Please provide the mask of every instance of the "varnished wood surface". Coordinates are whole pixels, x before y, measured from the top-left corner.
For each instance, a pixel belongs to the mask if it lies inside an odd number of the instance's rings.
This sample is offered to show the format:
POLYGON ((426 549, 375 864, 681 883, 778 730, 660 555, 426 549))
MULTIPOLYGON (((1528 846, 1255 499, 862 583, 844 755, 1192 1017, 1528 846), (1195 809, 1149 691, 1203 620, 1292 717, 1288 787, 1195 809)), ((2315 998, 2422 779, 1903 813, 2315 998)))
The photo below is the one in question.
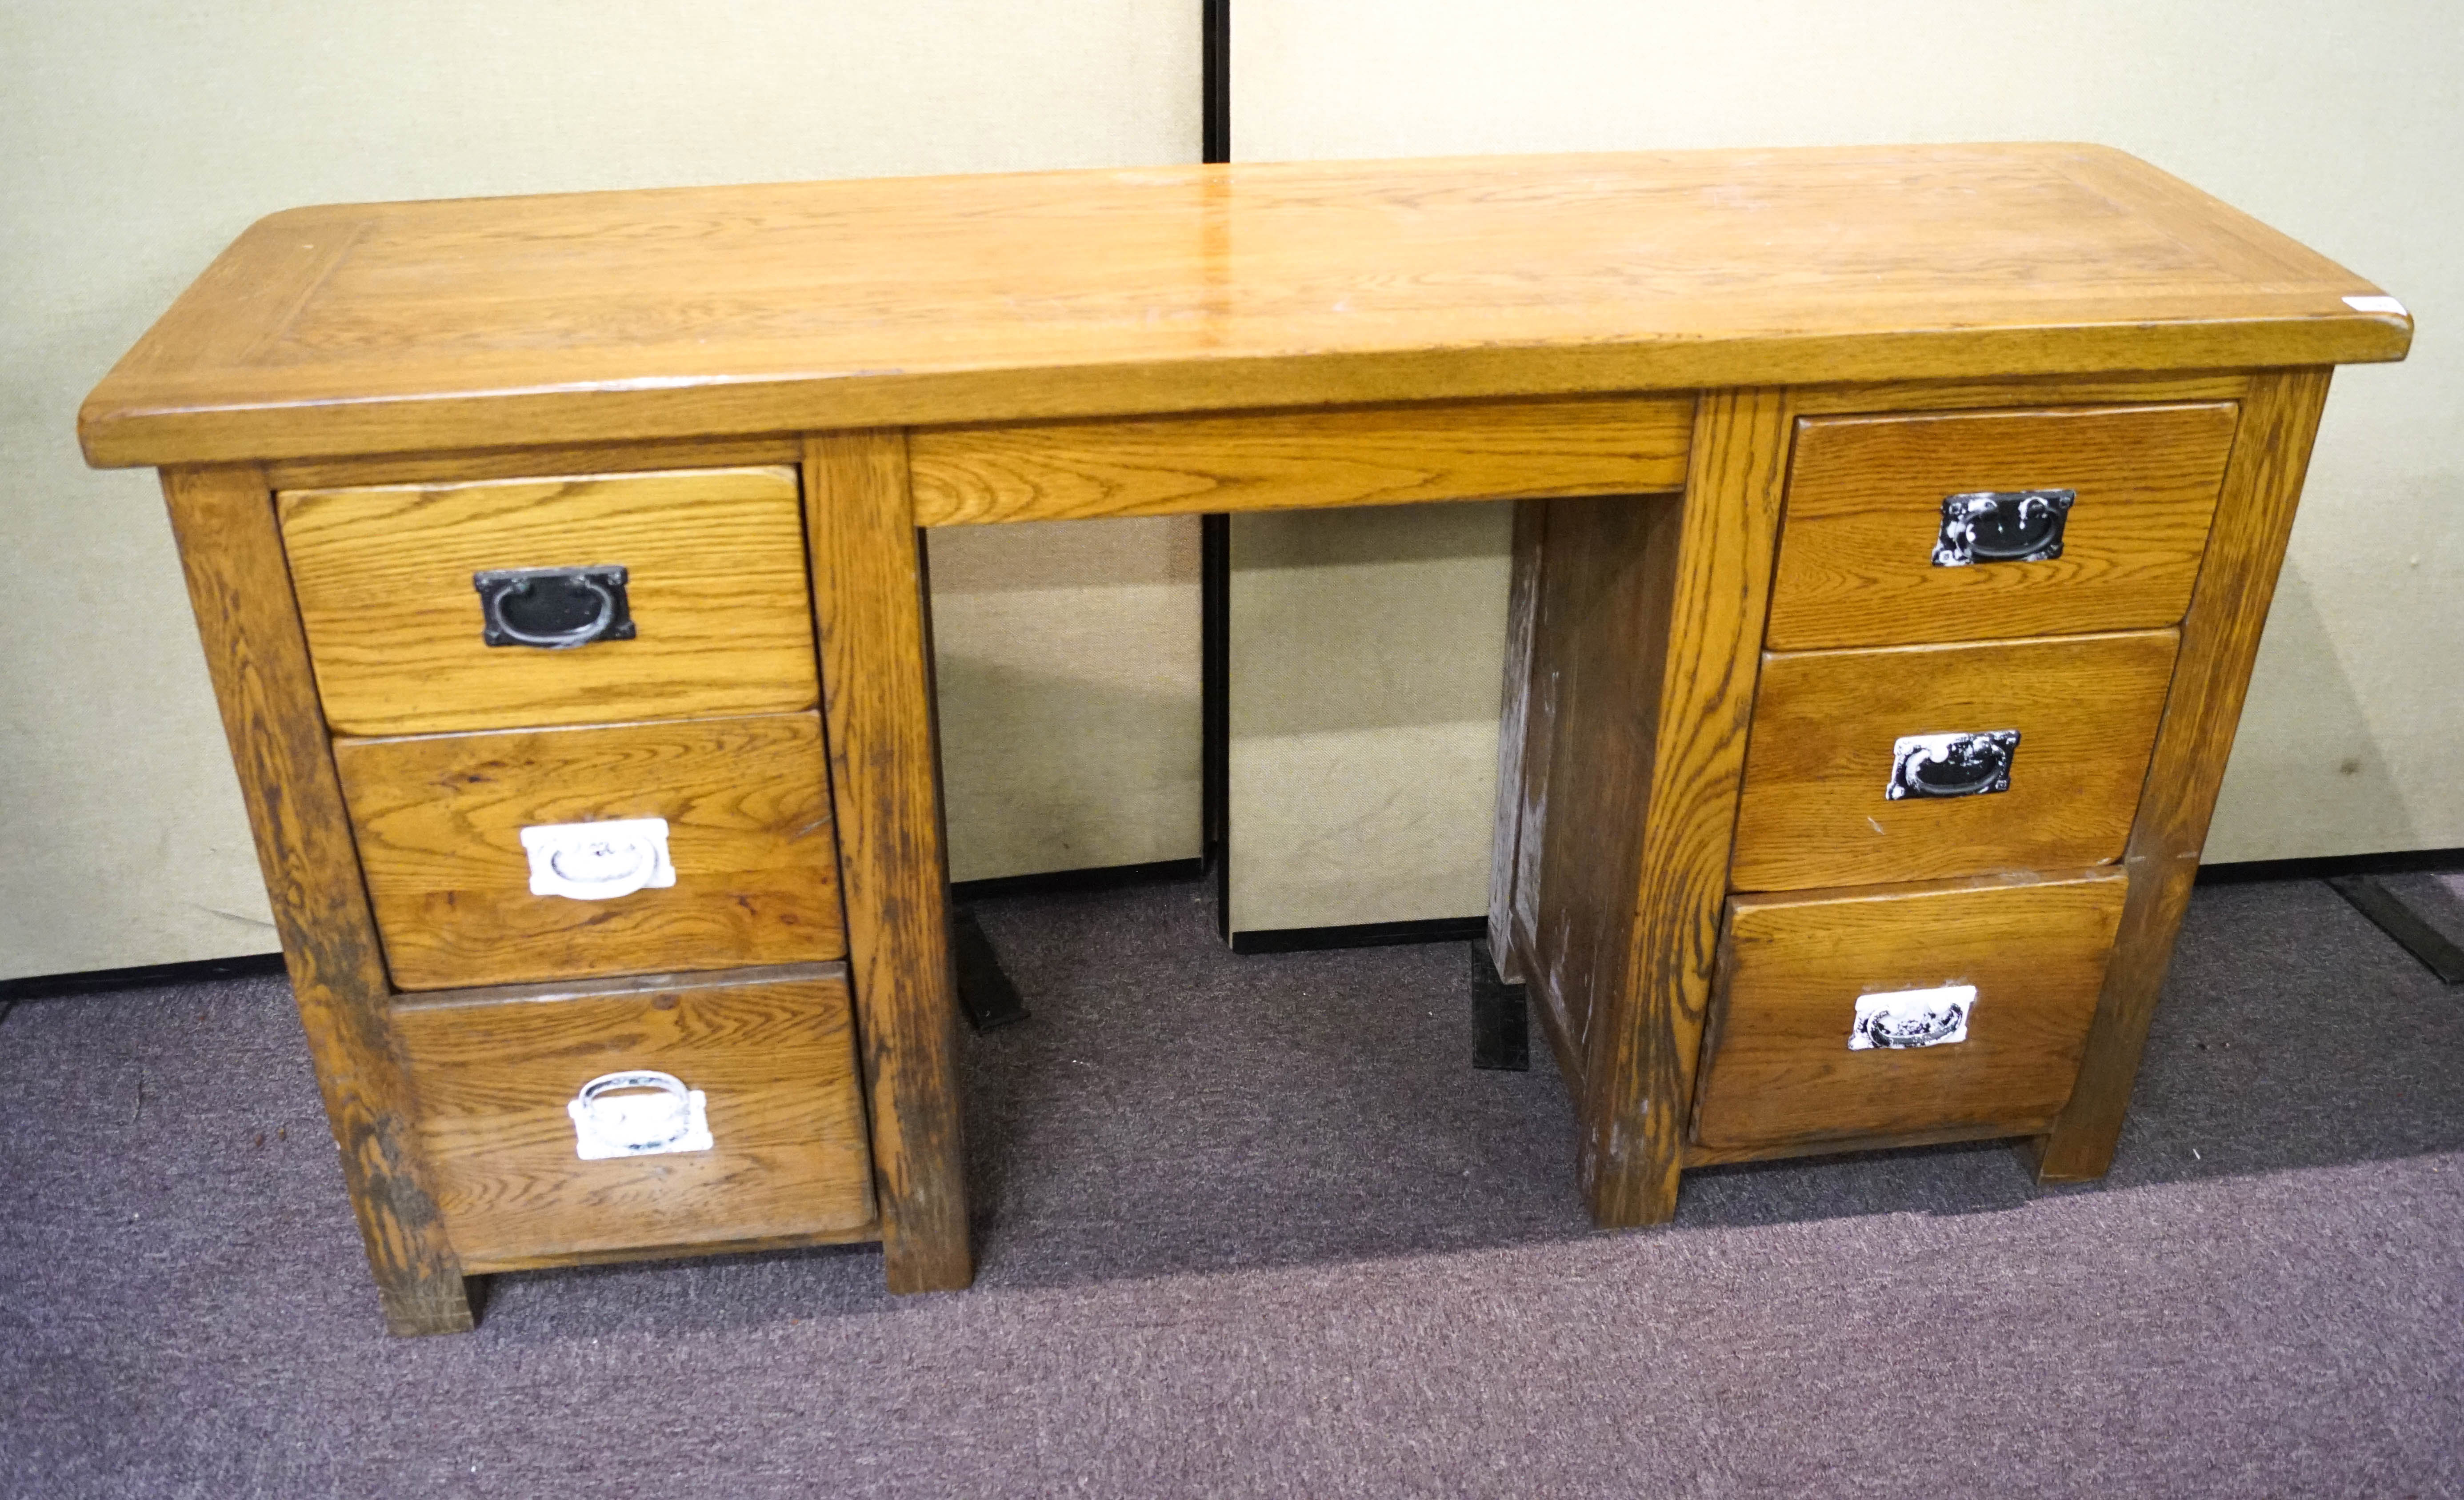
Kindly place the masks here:
POLYGON ((327 719, 342 734, 395 734, 759 712, 814 707, 818 697, 795 470, 767 467, 282 492, 283 531, 327 719), (624 564, 636 638, 556 650, 486 644, 473 574, 481 570, 624 564))
POLYGON ((2180 405, 1811 419, 1800 423, 1766 642, 1774 650, 1916 643, 2175 625, 2186 611, 2233 438, 2236 408, 2227 402, 2180 405), (1931 562, 1946 497, 1973 490, 2074 489, 2058 558, 1942 567, 1931 562))
POLYGON ((903 433, 849 432, 812 439, 804 470, 814 606, 821 640, 833 795, 837 809, 848 944, 872 1128, 888 1284, 893 1292, 955 1290, 972 1281, 948 899, 923 557, 912 502, 903 433))
POLYGON ((288 460, 269 464, 265 467, 275 490, 460 484, 506 480, 532 480, 543 475, 612 475, 798 465, 801 461, 802 438, 796 435, 622 441, 594 444, 288 460))
POLYGON ((1521 713, 1523 749, 1517 791, 1504 806, 1515 845, 1513 898, 1506 912, 1531 1007, 1573 1062, 1566 1080, 1581 1110, 1595 1107, 1588 1080, 1596 1028, 1627 1024, 1639 1002, 1631 1000, 1636 892, 1643 853, 1649 765, 1637 751, 1652 745, 1670 660, 1667 645, 1684 513, 1680 500, 1603 498, 1547 501, 1517 525, 1517 542, 1538 545, 1538 557, 1517 557, 1516 572, 1530 574, 1532 654, 1521 713))
POLYGON ((2071 1092, 2125 895, 2127 877, 2110 869, 2035 881, 1975 880, 1938 886, 1733 898, 1722 938, 1718 986, 1695 1105, 1694 1139, 1711 1147, 1745 1147, 1991 1124, 2012 1135, 2050 1120, 2071 1092), (1925 1048, 1848 1050, 1857 999, 1862 994, 1964 984, 1977 989, 1966 1041, 1925 1048))
POLYGON ((232 467, 165 472, 163 488, 286 963, 364 1248, 389 1330, 403 1335, 454 1332, 473 1326, 462 1273, 438 1211, 415 1131, 416 1108, 393 1047, 386 1008, 389 991, 377 931, 362 881, 284 562, 272 494, 258 469, 232 467))
POLYGON ((1927 411, 2106 404, 2152 404, 2239 401, 2249 387, 2248 372, 2221 370, 2151 374, 2122 372, 1846 382, 1800 386, 1793 389, 1793 400, 1800 417, 1844 414, 1882 415, 1927 411))
POLYGON ((628 1245, 619 1248, 497 1255, 467 1263, 474 1274, 559 1269, 619 1263, 705 1258, 721 1255, 764 1253, 827 1245, 878 1241, 878 1223, 869 1222, 849 1228, 728 1240, 628 1245))
POLYGON ((2123 861, 2132 880, 2112 964, 2105 978, 2078 1088, 2049 1135, 2033 1148, 2037 1169, 2047 1181, 2101 1177, 2111 1163, 2172 947, 2188 902, 2298 505, 2331 372, 2316 368, 2255 376, 2198 587, 2182 630, 2180 660, 2169 689, 2139 814, 2123 861))
POLYGON ((2121 858, 2130 833, 2174 662, 2178 633, 2168 630, 2042 640, 1767 655, 1737 818, 1731 887, 1747 891, 1791 890, 2111 863, 2121 858), (2021 732, 2007 792, 1948 798, 1886 799, 1895 741, 1902 736, 2015 728, 2021 732))
POLYGON ((608 1251, 832 1232, 861 1238, 874 1221, 869 1162, 844 969, 834 965, 742 976, 683 975, 594 996, 552 986, 538 991, 474 990, 398 1006, 393 1019, 421 1108, 420 1128, 452 1242, 473 1268, 504 1269, 608 1251), (706 1094, 712 1149, 583 1162, 566 1106, 583 1085, 605 1073, 659 1070, 706 1094))
POLYGON ((1762 1161, 1865 1152, 2003 1139, 2013 1136, 2013 1130, 1998 1124, 1959 1126, 1881 1135, 1842 1137, 1772 1145, 1715 1147, 1690 1141, 1683 1151, 1685 1168, 1762 1161))
POLYGON ((926 527, 1005 521, 1300 509, 1453 500, 1650 492, 1682 487, 1694 402, 1682 396, 1411 406, 989 428, 921 429, 910 437, 910 457, 918 523, 926 527))
POLYGON ((2344 304, 2377 289, 2267 228, 2131 158, 2096 146, 2019 143, 1206 166, 306 207, 260 220, 214 263, 84 403, 79 436, 99 466, 285 458, 1277 406, 2133 369, 2206 369, 2401 358, 2410 321, 2344 304))
MULTIPOLYGON (((1601 708, 1597 736, 1570 735, 1562 723, 1551 757, 1547 861, 1562 869, 1595 845, 1597 870, 1565 880, 1563 902, 1598 910, 1584 920, 1599 936, 1583 959, 1595 967, 1579 1088, 1579 1176, 1595 1220, 1605 1227, 1661 1222, 1674 1214, 1685 1128, 1712 971, 1793 419, 1785 391, 1744 390, 1708 393, 1701 400, 1683 500, 1659 509, 1665 530, 1642 539, 1644 585, 1624 594, 1636 612, 1578 612, 1568 635, 1580 651, 1637 654, 1647 665, 1632 680, 1649 713, 1601 708), (1628 833, 1616 823, 1625 793, 1576 791, 1610 778, 1639 782, 1643 803, 1628 833), (1608 816, 1590 815, 1580 806, 1595 799, 1608 816)), ((1545 568, 1554 570, 1559 554, 1553 515, 1545 568)), ((1554 926, 1551 891, 1543 889, 1540 924, 1554 926)))
POLYGON ((1544 839, 1541 812, 1532 793, 1544 789, 1553 710, 1545 700, 1538 622, 1542 591, 1542 561, 1550 502, 1533 500, 1519 502, 1513 510, 1507 632, 1501 696, 1496 811, 1493 827, 1487 923, 1489 950, 1501 979, 1510 984, 1528 981, 1544 839))
POLYGON ((820 716, 804 713, 494 733, 337 741, 334 750, 394 984, 409 989, 836 959, 846 953, 820 716), (676 883, 595 902, 530 893, 524 826, 651 817, 666 818, 676 883))

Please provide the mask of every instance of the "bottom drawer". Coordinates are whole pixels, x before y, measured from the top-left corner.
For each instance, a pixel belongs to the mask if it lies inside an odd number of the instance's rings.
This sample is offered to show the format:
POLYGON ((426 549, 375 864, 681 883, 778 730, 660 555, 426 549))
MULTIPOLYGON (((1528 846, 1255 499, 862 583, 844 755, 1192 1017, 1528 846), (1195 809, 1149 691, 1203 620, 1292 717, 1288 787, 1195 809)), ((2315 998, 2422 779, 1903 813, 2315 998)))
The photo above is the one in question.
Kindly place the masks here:
POLYGON ((392 1020, 420 1108, 419 1131, 437 1204, 467 1272, 735 1241, 869 1238, 876 1216, 845 967, 832 963, 570 986, 528 986, 405 997, 392 1020))
POLYGON ((1743 1148, 1969 1127, 2002 1127, 2020 1135, 2045 1127, 2071 1094, 2123 904, 2128 879, 2117 870, 2035 880, 1977 879, 1941 884, 1731 898, 1727 910, 1695 1102, 1693 1140, 1708 1147, 1743 1148))

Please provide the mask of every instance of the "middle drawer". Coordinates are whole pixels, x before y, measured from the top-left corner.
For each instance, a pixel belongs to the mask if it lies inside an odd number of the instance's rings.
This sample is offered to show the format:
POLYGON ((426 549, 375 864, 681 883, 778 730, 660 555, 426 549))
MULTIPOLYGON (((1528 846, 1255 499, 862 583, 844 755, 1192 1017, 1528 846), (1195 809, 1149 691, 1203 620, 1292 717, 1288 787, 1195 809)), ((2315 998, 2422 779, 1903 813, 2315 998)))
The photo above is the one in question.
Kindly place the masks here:
POLYGON ((2008 871, 2098 865, 2121 858, 2136 813, 2176 653, 2178 632, 2163 630, 2046 640, 1766 655, 1757 687, 1735 837, 1731 889, 1768 891, 1912 881, 2008 871))
POLYGON ((416 989, 835 960, 846 950, 820 717, 812 712, 591 728, 336 741, 335 755, 388 967, 397 988, 416 989))

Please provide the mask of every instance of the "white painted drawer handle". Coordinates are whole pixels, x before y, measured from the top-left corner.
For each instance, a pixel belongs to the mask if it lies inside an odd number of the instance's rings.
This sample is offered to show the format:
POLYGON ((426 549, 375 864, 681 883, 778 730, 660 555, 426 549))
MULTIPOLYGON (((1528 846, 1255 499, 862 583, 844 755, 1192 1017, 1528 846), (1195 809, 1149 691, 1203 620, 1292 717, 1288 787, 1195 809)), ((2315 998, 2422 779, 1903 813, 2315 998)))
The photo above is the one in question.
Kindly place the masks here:
POLYGON ((1903 1049, 1958 1044, 1967 1040, 1968 1023, 1976 999, 1976 987, 1964 985, 1864 994, 1856 999, 1855 1021, 1847 1042, 1848 1050, 1903 1049))
POLYGON ((711 1150, 715 1144, 708 1126, 706 1095, 689 1088, 675 1076, 654 1070, 605 1074, 584 1084, 566 1108, 577 1134, 577 1156, 583 1161, 711 1150))
POLYGON ((668 825, 664 817, 527 826, 519 831, 528 858, 531 894, 588 901, 615 899, 647 888, 674 886, 676 878, 667 844, 668 825))

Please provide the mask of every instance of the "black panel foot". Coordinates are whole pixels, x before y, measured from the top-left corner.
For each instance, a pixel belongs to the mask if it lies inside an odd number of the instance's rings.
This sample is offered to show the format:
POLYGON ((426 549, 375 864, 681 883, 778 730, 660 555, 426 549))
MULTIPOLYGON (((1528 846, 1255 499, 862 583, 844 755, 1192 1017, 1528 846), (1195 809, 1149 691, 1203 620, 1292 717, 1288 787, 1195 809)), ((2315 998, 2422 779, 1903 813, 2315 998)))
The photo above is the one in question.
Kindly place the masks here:
POLYGON ((1529 1021, 1525 987, 1501 981, 1485 940, 1469 944, 1472 970, 1472 1000, 1474 1037, 1474 1068, 1500 1071, 1529 1071, 1529 1021))
POLYGON ((2464 983, 2464 903, 2435 872, 2331 877, 2327 884, 2449 985, 2464 983))
POLYGON ((970 908, 956 908, 952 918, 952 944, 960 1006, 975 1032, 985 1033, 1029 1019, 1029 1014, 1014 984, 1001 967, 995 949, 970 908))

